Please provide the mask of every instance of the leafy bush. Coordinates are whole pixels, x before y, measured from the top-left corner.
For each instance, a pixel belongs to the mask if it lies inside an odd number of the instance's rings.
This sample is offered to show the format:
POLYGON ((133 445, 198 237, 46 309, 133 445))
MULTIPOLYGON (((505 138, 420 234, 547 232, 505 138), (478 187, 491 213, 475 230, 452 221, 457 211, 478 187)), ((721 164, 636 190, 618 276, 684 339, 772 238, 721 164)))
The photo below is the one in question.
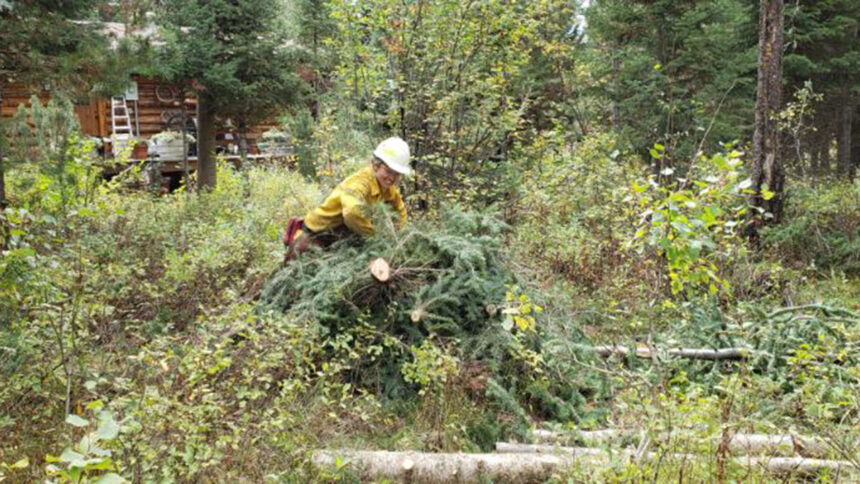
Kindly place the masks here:
MULTIPOLYGON (((730 288, 724 274, 730 262, 742 257, 746 251, 738 230, 748 212, 748 206, 744 197, 750 193, 751 180, 742 178, 741 152, 733 150, 725 154, 718 154, 708 157, 701 155, 698 161, 683 177, 675 177, 672 169, 666 169, 657 176, 653 176, 643 183, 633 182, 631 198, 642 212, 640 222, 634 235, 633 244, 642 254, 647 247, 663 262, 662 267, 672 295, 683 295, 689 298, 728 292, 730 288)), ((663 147, 657 144, 651 151, 652 157, 661 159, 663 147)))
POLYGON ((798 182, 792 184, 787 199, 785 222, 780 225, 767 228, 763 233, 763 241, 767 249, 789 265, 811 266, 823 270, 836 269, 852 275, 860 274, 860 180, 852 183, 844 182, 817 186, 798 182))
POLYGON ((572 147, 567 147, 561 133, 549 132, 535 140, 532 145, 522 147, 523 154, 530 153, 537 169, 526 173, 519 192, 520 196, 511 216, 514 227, 510 245, 514 252, 534 265, 548 269, 588 288, 594 288, 610 280, 626 257, 622 249, 631 216, 622 201, 623 193, 620 189, 632 175, 629 169, 609 155, 616 145, 612 137, 598 134, 585 139, 572 147))
POLYGON ((375 0, 365 4, 340 3, 330 4, 336 30, 329 45, 337 54, 336 79, 347 102, 352 102, 375 131, 396 132, 410 142, 415 155, 416 183, 426 201, 438 194, 440 185, 445 184, 456 195, 462 181, 492 183, 510 145, 520 139, 528 139, 531 127, 553 109, 559 93, 572 88, 564 83, 578 37, 571 30, 570 20, 575 14, 575 7, 569 2, 555 0, 544 2, 503 2, 494 0, 477 3, 464 3, 451 0, 410 5, 388 0, 375 0))
MULTIPOLYGON (((280 223, 288 214, 303 211, 320 196, 317 188, 297 175, 257 169, 241 174, 221 166, 220 185, 216 191, 200 197, 179 193, 156 199, 146 193, 124 191, 120 180, 98 187, 89 198, 70 198, 66 213, 53 214, 45 204, 30 204, 31 209, 8 208, 3 216, 12 230, 9 248, 0 259, 0 293, 3 321, 0 357, 2 379, 11 383, 0 387, 0 430, 5 436, 2 454, 30 456, 32 462, 41 461, 40 455, 55 446, 50 443, 63 437, 62 423, 66 415, 87 402, 83 382, 126 370, 126 353, 163 336, 169 342, 177 330, 194 330, 211 316, 255 297, 265 279, 281 260, 279 235, 280 223)), ((111 400, 132 388, 122 383, 103 396, 111 400)), ((50 184, 41 189, 47 193, 59 189, 50 184)))

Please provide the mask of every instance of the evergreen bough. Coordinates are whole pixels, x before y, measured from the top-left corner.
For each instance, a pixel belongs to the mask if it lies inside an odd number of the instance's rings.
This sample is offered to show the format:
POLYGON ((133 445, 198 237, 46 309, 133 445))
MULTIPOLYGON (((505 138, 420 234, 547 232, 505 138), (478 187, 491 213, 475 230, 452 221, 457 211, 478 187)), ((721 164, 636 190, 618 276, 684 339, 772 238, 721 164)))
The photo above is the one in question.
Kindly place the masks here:
POLYGON ((501 315, 493 309, 504 301, 507 285, 515 281, 500 259, 504 224, 493 216, 450 207, 444 210, 440 222, 420 221, 398 230, 384 208, 375 217, 376 234, 365 239, 347 238, 324 250, 314 250, 291 262, 270 280, 262 294, 263 304, 284 311, 293 311, 315 320, 331 332, 337 333, 361 320, 368 320, 381 330, 407 337, 404 343, 417 344, 429 334, 457 338, 478 334, 490 325, 501 321, 501 315), (391 266, 391 279, 384 284, 373 279, 368 268, 371 260, 382 257, 391 266))
MULTIPOLYGON (((547 382, 536 367, 517 358, 518 349, 540 354, 543 336, 540 330, 523 332, 504 324, 504 308, 515 277, 503 262, 505 224, 492 214, 465 211, 451 205, 443 209, 439 221, 420 220, 398 230, 386 208, 375 209, 374 220, 376 234, 367 238, 342 240, 326 250, 315 249, 291 262, 272 277, 262 292, 263 307, 292 313, 317 322, 332 339, 352 334, 357 345, 369 325, 378 331, 377 342, 383 349, 380 355, 363 359, 350 375, 353 381, 365 387, 375 387, 386 397, 406 396, 411 392, 401 376, 400 367, 411 358, 410 347, 419 346, 428 338, 455 353, 455 357, 464 362, 479 362, 487 382, 484 394, 475 396, 486 401, 492 411, 504 413, 511 425, 506 428, 523 435, 529 424, 528 416, 537 413, 544 417, 570 418, 581 407, 582 399, 574 380, 547 382), (391 267, 390 281, 378 283, 369 272, 369 265, 377 256, 385 259, 391 267)), ((490 432, 489 428, 475 431, 479 434, 490 432)))

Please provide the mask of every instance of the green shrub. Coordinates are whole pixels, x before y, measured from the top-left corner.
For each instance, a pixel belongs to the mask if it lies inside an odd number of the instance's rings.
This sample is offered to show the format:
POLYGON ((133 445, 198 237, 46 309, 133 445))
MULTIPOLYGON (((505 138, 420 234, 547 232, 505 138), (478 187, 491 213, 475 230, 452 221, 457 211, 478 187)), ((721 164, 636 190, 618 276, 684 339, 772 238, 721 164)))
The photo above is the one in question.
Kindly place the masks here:
POLYGON ((796 266, 810 266, 826 271, 833 269, 852 275, 860 274, 860 180, 852 183, 843 182, 817 186, 798 182, 789 185, 784 222, 780 225, 767 228, 762 237, 766 250, 788 264, 796 266))
POLYGON ((522 147, 523 152, 537 158, 537 169, 527 172, 519 191, 520 196, 511 216, 514 229, 509 245, 513 251, 532 265, 561 275, 587 288, 594 288, 605 283, 616 274, 626 257, 622 249, 631 216, 625 208, 622 188, 627 185, 632 172, 610 156, 616 142, 608 135, 595 135, 585 139, 571 149, 567 148, 562 134, 553 132, 535 140, 532 145, 522 147))

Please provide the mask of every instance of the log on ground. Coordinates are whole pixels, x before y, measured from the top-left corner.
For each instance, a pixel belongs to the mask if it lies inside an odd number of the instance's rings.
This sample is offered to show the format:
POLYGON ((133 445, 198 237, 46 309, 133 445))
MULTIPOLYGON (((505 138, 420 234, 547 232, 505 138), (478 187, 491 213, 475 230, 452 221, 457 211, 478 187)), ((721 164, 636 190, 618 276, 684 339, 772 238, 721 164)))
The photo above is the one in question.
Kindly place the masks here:
POLYGON ((651 359, 656 357, 663 352, 669 356, 690 359, 713 360, 741 360, 748 359, 751 355, 751 350, 743 348, 725 348, 719 349, 697 348, 678 348, 663 350, 645 346, 638 346, 634 348, 621 345, 604 345, 594 347, 593 350, 599 355, 605 358, 615 355, 620 356, 625 356, 632 354, 641 359, 651 359))
MULTIPOLYGON (((756 434, 738 433, 732 435, 728 445, 729 451, 736 455, 743 454, 782 456, 825 457, 839 452, 837 448, 830 445, 822 438, 792 434, 756 434)), ((533 436, 536 443, 552 444, 565 444, 575 442, 581 442, 587 445, 602 444, 632 440, 634 445, 638 442, 641 432, 630 429, 605 429, 589 431, 571 432, 560 432, 538 429, 533 432, 533 436)), ((659 436, 659 440, 667 440, 671 438, 694 438, 692 434, 687 435, 678 432, 670 434, 663 434, 659 436)), ((860 447, 860 441, 851 447, 860 447)))
MULTIPOLYGON (((509 453, 520 456, 525 455, 531 452, 540 455, 562 455, 579 456, 588 455, 595 459, 600 457, 600 451, 608 458, 612 456, 623 457, 636 460, 643 459, 653 460, 668 457, 680 460, 705 459, 710 456, 681 453, 665 453, 661 454, 652 452, 644 453, 640 455, 636 450, 627 448, 617 449, 599 449, 583 447, 568 447, 552 445, 511 443, 499 442, 495 445, 497 453, 509 453)), ((742 456, 732 458, 736 464, 746 467, 757 467, 772 473, 779 474, 797 473, 802 474, 810 474, 824 470, 828 470, 833 474, 858 476, 860 469, 850 461, 817 459, 798 457, 742 456)))
MULTIPOLYGON (((320 450, 313 453, 311 461, 318 468, 328 470, 336 466, 336 462, 350 466, 364 480, 389 479, 416 483, 477 482, 488 479, 498 482, 514 483, 541 482, 547 479, 554 473, 569 467, 574 461, 574 456, 570 454, 555 455, 530 453, 524 454, 509 453, 503 454, 492 453, 488 454, 440 453, 374 451, 349 450, 320 450)), ((584 459, 590 459, 592 454, 587 453, 580 456, 584 459)))

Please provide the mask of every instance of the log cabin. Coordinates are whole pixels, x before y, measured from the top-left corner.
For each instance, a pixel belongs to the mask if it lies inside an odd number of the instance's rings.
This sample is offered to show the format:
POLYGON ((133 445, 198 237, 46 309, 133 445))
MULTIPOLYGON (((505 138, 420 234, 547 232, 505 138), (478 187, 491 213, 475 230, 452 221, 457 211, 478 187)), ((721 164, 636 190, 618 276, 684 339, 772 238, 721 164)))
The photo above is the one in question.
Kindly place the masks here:
MULTIPOLYGON (((152 154, 146 152, 146 141, 162 131, 170 130, 181 131, 183 118, 189 132, 196 133, 196 97, 184 95, 180 86, 161 80, 134 74, 130 80, 129 87, 124 94, 110 98, 93 98, 84 102, 76 101, 75 108, 82 135, 97 138, 102 141, 101 155, 111 157, 119 150, 116 145, 124 143, 137 145, 130 156, 130 162, 154 159, 152 154)), ((241 128, 228 119, 222 120, 216 135, 216 152, 233 161, 239 160, 239 143, 244 140, 248 156, 261 158, 259 142, 264 132, 279 128, 278 123, 273 120, 241 128)), ((40 87, 14 82, 0 82, 0 120, 14 117, 19 105, 29 107, 31 95, 35 95, 44 103, 50 99, 51 93, 40 87)), ((159 45, 161 41, 154 26, 150 25, 129 30, 124 24, 115 22, 99 22, 99 27, 114 49, 121 38, 136 37, 146 39, 154 45, 159 45)), ((162 173, 176 173, 183 170, 183 161, 175 156, 171 159, 160 159, 162 173)), ((196 146, 192 145, 188 151, 190 170, 196 169, 196 146)), ((75 21, 81 24, 89 24, 91 21, 75 21)))
MULTIPOLYGON (((116 140, 130 139, 139 142, 131 157, 132 162, 148 159, 144 142, 156 134, 168 130, 181 131, 184 107, 187 130, 192 133, 196 131, 196 99, 192 96, 184 96, 181 89, 167 82, 141 76, 132 76, 129 89, 122 95, 108 99, 100 98, 89 99, 87 103, 77 102, 75 108, 82 135, 100 139, 103 143, 102 155, 109 157, 114 155, 116 140)), ((247 144, 247 153, 253 156, 260 153, 258 145, 264 131, 278 127, 274 121, 261 123, 247 128, 242 131, 228 119, 222 121, 217 134, 217 151, 228 158, 238 159, 240 138, 244 138, 247 144)), ((21 104, 29 108, 31 96, 35 94, 43 103, 50 99, 50 92, 20 83, 5 83, 0 88, 0 113, 3 119, 11 119, 21 104)), ((181 170, 181 159, 164 160, 162 170, 166 173, 181 170)), ((189 161, 193 170, 196 159, 192 145, 189 161)))

